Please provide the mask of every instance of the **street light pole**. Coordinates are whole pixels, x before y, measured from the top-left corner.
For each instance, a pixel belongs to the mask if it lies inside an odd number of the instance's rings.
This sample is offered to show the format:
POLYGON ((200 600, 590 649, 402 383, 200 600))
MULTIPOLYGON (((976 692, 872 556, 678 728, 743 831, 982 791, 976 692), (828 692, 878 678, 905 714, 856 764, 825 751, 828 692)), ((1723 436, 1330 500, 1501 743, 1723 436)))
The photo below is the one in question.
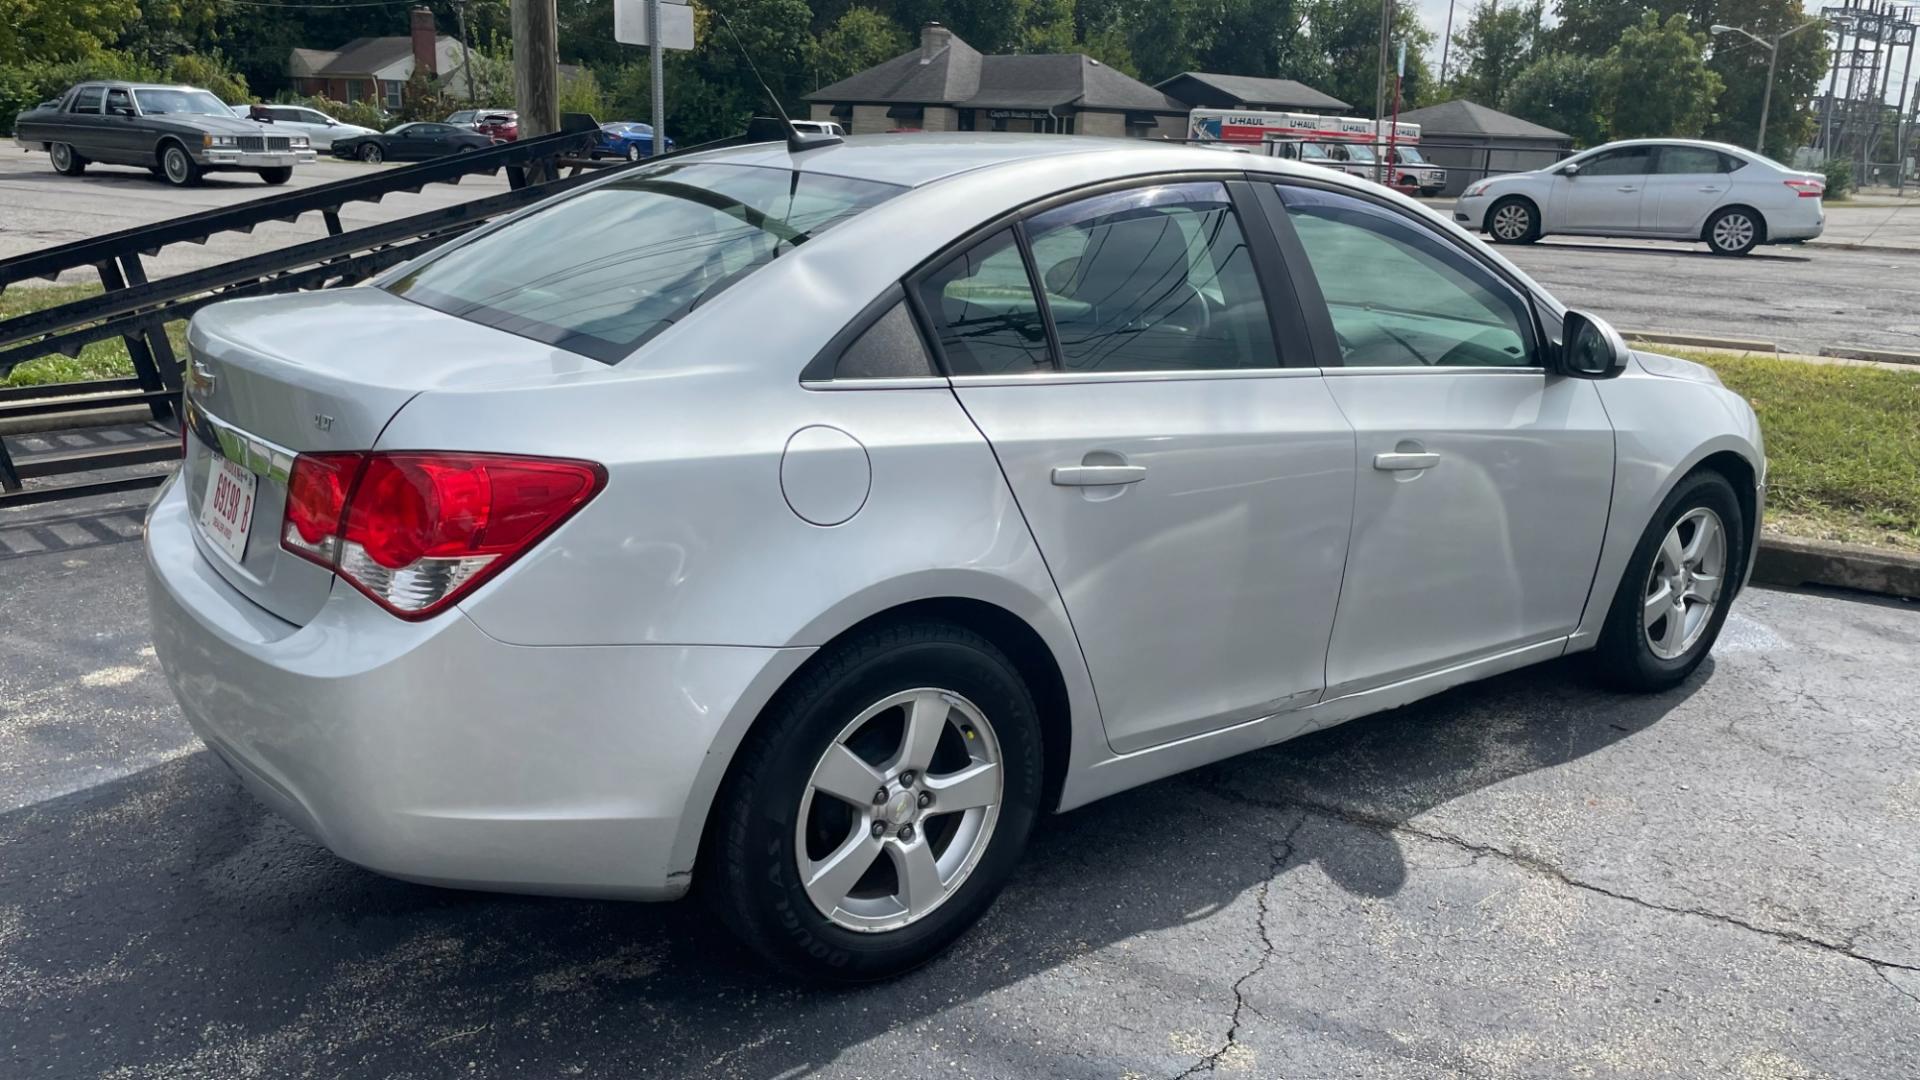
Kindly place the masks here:
POLYGON ((1709 28, 1712 34, 1738 33, 1754 41, 1769 51, 1769 62, 1755 146, 1756 153, 1765 154, 1764 142, 1769 116, 1771 95, 1777 69, 1779 45, 1785 38, 1814 26, 1825 24, 1825 19, 1815 19, 1775 36, 1770 41, 1742 28, 1721 24, 1714 24, 1709 28))

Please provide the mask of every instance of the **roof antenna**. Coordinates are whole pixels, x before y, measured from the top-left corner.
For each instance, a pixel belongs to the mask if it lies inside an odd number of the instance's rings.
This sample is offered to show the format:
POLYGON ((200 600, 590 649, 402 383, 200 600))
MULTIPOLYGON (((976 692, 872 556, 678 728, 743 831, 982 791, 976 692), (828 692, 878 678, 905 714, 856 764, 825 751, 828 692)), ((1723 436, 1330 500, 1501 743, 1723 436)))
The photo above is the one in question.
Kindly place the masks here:
POLYGON ((843 141, 837 136, 825 132, 813 133, 802 133, 794 125, 776 96, 767 85, 726 15, 716 7, 709 7, 705 9, 720 19, 765 95, 777 113, 785 134, 785 140, 790 152, 796 152, 839 144, 843 141))

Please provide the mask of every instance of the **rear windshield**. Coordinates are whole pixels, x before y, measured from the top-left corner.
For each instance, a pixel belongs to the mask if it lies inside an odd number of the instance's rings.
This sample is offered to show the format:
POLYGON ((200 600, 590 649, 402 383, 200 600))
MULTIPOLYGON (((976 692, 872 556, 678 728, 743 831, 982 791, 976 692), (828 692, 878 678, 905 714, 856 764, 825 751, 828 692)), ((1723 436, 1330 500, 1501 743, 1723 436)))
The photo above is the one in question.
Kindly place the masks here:
POLYGON ((389 291, 431 308, 610 363, 626 358, 643 342, 731 284, 821 232, 906 190, 900 186, 770 167, 670 161, 552 204, 426 263, 389 286, 389 291))

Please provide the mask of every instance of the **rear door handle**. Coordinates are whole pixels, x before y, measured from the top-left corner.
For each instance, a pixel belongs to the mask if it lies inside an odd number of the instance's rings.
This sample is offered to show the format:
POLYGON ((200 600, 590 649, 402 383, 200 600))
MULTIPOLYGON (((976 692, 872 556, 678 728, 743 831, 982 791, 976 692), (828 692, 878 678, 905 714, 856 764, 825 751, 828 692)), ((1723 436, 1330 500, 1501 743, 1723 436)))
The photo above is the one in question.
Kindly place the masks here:
POLYGON ((1637 186, 1626 185, 1628 186, 1619 186, 1617 190, 1624 193, 1630 193, 1638 190, 1637 186))
POLYGON ((1440 462, 1440 454, 1432 452, 1386 452, 1376 454, 1374 460, 1374 469, 1384 471, 1398 471, 1421 470, 1433 467, 1440 462))
POLYGON ((1722 189, 1715 185, 1701 185, 1698 190, 1705 193, 1719 193, 1722 189))
POLYGON ((1145 466, 1133 465, 1078 465, 1052 468, 1051 481, 1055 486, 1072 487, 1089 487, 1123 485, 1136 483, 1144 479, 1147 471, 1145 466))

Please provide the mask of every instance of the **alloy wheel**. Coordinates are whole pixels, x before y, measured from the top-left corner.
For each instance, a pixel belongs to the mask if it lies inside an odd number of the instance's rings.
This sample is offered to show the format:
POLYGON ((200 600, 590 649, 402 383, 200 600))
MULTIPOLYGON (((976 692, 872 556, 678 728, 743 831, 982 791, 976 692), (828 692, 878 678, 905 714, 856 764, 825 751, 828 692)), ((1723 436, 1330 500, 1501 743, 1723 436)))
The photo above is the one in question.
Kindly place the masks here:
POLYGON ((1642 627, 1652 653, 1662 660, 1674 660, 1683 655, 1697 643, 1710 622, 1724 585, 1727 556, 1727 534, 1719 516, 1706 507, 1696 507, 1676 521, 1658 548, 1642 598, 1642 627))
POLYGON ((637 144, 633 144, 628 147, 626 156, 629 161, 636 161, 640 160, 641 156, 639 148, 637 144))
POLYGON ((1517 240, 1525 237, 1531 227, 1530 214, 1524 207, 1516 203, 1509 203, 1495 211, 1492 224, 1492 230, 1497 237, 1503 240, 1517 240))
POLYGON ((1715 246, 1725 251, 1740 251, 1752 244, 1756 234, 1755 225, 1751 218, 1741 213, 1729 213, 1718 219, 1714 224, 1712 231, 1712 241, 1715 246))
POLYGON ((890 695, 860 712, 832 741, 813 770, 801 797, 796 823, 796 855, 801 882, 817 910, 836 925, 861 933, 894 930, 922 919, 958 892, 989 846, 1004 796, 1004 765, 997 736, 981 710, 963 696, 939 688, 918 688, 890 695))
POLYGON ((369 143, 362 147, 360 153, 361 160, 368 163, 379 163, 382 159, 382 151, 378 145, 369 143))

